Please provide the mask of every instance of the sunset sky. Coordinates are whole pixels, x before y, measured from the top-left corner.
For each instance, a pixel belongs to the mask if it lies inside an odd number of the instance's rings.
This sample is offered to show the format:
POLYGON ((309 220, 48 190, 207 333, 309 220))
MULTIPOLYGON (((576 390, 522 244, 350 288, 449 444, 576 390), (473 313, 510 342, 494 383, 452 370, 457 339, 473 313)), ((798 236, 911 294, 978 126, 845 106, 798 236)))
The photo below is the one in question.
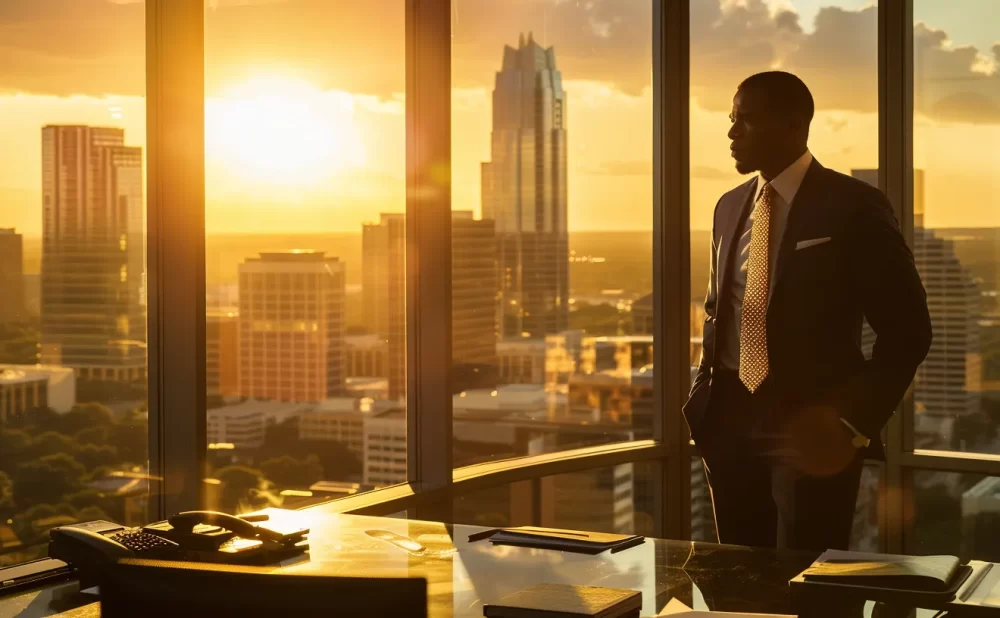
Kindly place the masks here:
MULTIPOLYGON (((209 233, 359 231, 361 223, 404 208, 404 0, 209 0, 206 14, 207 226, 209 233)), ((453 207, 479 209, 479 164, 489 158, 491 91, 504 44, 516 45, 519 32, 533 31, 537 42, 554 46, 568 96, 570 226, 577 230, 651 228, 651 0, 453 0, 453 207)), ((727 117, 734 87, 746 74, 781 67, 799 74, 813 90, 819 111, 813 125, 812 150, 823 164, 843 171, 877 165, 877 9, 865 0, 845 0, 832 7, 830 0, 692 0, 691 226, 705 229, 718 196, 739 182, 728 154, 727 117)), ((40 235, 40 129, 44 124, 73 123, 124 127, 128 144, 145 146, 143 7, 140 0, 7 0, 0 5, 0 227, 16 227, 30 237, 40 235)), ((928 226, 1000 226, 995 172, 1000 165, 1000 25, 993 16, 995 0, 917 0, 915 34, 916 166, 926 170, 928 226)))

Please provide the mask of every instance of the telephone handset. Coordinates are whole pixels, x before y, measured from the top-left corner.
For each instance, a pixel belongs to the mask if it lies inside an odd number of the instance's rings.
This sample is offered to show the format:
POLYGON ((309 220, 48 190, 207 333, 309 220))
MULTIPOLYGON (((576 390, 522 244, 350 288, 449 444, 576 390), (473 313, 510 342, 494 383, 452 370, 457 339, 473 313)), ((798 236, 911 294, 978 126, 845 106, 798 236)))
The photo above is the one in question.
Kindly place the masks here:
POLYGON ((176 514, 167 520, 171 527, 178 532, 187 534, 194 533, 197 525, 217 526, 230 531, 237 536, 245 538, 256 538, 262 530, 252 523, 238 517, 216 511, 188 511, 176 514))

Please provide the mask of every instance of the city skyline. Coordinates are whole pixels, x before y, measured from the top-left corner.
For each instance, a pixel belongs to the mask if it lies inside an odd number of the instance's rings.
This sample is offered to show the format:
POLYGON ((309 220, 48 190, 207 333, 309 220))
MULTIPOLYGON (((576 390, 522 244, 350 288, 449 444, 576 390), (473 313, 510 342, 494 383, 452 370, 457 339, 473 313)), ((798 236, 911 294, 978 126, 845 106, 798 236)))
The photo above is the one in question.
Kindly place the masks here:
MULTIPOLYGON (((371 33, 367 11, 388 9, 389 1, 358 8, 340 17, 359 27, 333 47, 309 57, 298 44, 320 34, 291 7, 293 2, 242 6, 220 1, 207 17, 207 233, 328 230, 356 232, 361 222, 375 220, 380 212, 404 210, 404 73, 401 58, 402 20, 371 33), (373 35, 370 50, 382 63, 378 72, 341 68, 334 60, 362 31, 373 35), (269 45, 237 44, 229 28, 252 29, 266 23, 269 45), (249 59, 281 51, 264 70, 248 60, 246 66, 232 67, 233 47, 249 59), (255 118, 260 131, 240 130, 255 118)), ((569 78, 564 85, 575 130, 567 143, 574 162, 568 171, 569 230, 640 229, 651 227, 652 100, 649 93, 651 57, 646 29, 651 16, 646 2, 620 2, 599 19, 587 10, 543 2, 522 2, 499 23, 483 2, 463 1, 454 39, 453 143, 453 202, 456 208, 481 213, 479 163, 490 159, 490 94, 497 50, 516 32, 533 30, 544 46, 557 46, 569 78)), ((868 41, 876 33, 875 12, 866 1, 770 3, 751 0, 742 8, 705 1, 692 2, 692 90, 691 217, 693 229, 707 229, 716 196, 740 182, 728 157, 726 107, 738 80, 768 63, 797 71, 815 91, 818 104, 812 147, 820 162, 844 172, 877 162, 876 59, 862 44, 844 54, 843 66, 819 62, 814 55, 831 41, 852 40, 844 28, 868 41), (724 43, 761 40, 760 52, 730 55, 723 69, 716 54, 726 32, 737 32, 724 43)), ((915 165, 927 169, 928 227, 998 227, 1000 216, 991 198, 989 144, 1000 141, 1000 125, 987 106, 974 107, 1000 83, 990 35, 977 20, 964 19, 929 2, 916 3, 916 122, 923 134, 915 144, 915 165), (963 208, 932 208, 956 199, 963 208)), ((30 239, 41 236, 40 223, 31 211, 39 204, 40 151, 30 127, 58 121, 125 128, 135 146, 144 147, 142 4, 98 3, 92 15, 80 15, 71 2, 66 9, 96 28, 113 28, 119 56, 96 56, 93 72, 42 71, 35 56, 16 55, 11 66, 25 66, 22 72, 6 79, 0 92, 0 128, 16 157, 0 154, 0 218, 30 239)), ((54 47, 53 58, 64 52, 58 36, 34 44, 54 47)), ((15 29, 10 30, 12 46, 31 48, 15 29)))

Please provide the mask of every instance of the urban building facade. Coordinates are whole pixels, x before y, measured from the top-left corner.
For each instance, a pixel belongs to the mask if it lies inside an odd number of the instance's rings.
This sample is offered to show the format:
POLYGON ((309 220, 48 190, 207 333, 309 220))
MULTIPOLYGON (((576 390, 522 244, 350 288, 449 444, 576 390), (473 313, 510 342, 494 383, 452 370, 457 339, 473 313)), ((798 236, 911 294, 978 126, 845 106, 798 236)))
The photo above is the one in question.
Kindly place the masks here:
POLYGON ((472 211, 452 211, 452 387, 454 392, 475 388, 487 388, 497 384, 497 278, 497 258, 494 221, 487 219, 474 219, 472 211))
POLYGON ((239 317, 238 306, 228 308, 209 309, 206 314, 206 393, 208 397, 227 397, 239 395, 239 317))
POLYGON ((388 350, 388 366, 389 398, 398 400, 406 396, 406 333, 405 329, 406 271, 405 254, 406 250, 405 219, 404 214, 382 213, 378 223, 364 224, 362 230, 362 291, 364 315, 368 329, 386 341, 388 350))
POLYGON ((495 220, 499 268, 499 330, 503 338, 526 336, 538 338, 567 329, 569 303, 567 173, 566 95, 562 87, 562 75, 556 67, 554 48, 542 48, 529 33, 526 40, 522 34, 517 49, 505 45, 501 70, 496 73, 492 113, 491 160, 482 164, 482 202, 483 218, 495 220))
POLYGON ((145 266, 142 149, 124 145, 125 137, 122 129, 81 126, 49 126, 42 128, 42 170, 41 363, 71 366, 85 379, 131 382, 142 381, 146 375, 146 353, 145 266))
POLYGON ((0 288, 3 292, 0 302, 0 324, 16 323, 25 321, 27 317, 25 303, 25 284, 23 264, 23 242, 22 235, 17 233, 15 229, 0 229, 0 288))
POLYGON ((326 257, 323 252, 298 251, 279 253, 262 253, 259 258, 250 258, 239 266, 239 395, 249 398, 289 402, 315 402, 342 394, 344 389, 344 303, 345 281, 344 264, 334 257, 326 257))

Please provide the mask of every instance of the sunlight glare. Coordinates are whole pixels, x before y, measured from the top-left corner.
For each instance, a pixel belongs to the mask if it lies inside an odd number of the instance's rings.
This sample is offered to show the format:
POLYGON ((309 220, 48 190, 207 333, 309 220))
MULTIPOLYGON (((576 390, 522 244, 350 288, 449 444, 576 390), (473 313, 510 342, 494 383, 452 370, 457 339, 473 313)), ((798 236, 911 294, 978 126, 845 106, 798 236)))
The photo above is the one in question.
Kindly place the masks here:
POLYGON ((364 166, 366 156, 364 144, 354 120, 354 101, 351 94, 338 91, 322 91, 306 81, 275 76, 253 78, 226 91, 221 98, 209 100, 206 106, 206 147, 208 157, 220 163, 238 180, 249 185, 296 188, 315 188, 339 173, 364 166))

